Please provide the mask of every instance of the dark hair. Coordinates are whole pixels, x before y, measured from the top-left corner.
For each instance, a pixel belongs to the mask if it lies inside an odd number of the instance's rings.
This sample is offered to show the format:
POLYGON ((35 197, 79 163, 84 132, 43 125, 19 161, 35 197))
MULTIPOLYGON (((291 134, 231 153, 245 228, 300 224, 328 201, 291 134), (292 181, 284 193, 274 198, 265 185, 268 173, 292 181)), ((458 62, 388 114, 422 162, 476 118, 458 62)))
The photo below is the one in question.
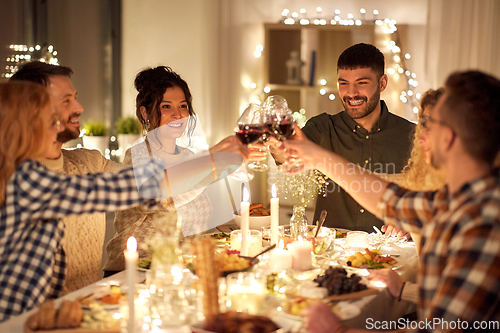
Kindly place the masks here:
POLYGON ((421 97, 420 100, 420 116, 422 116, 423 111, 426 107, 430 106, 434 106, 436 105, 438 100, 444 93, 444 88, 442 87, 436 90, 432 89, 427 90, 421 97))
POLYGON ((370 44, 360 43, 351 46, 342 52, 338 59, 337 66, 337 72, 341 69, 353 70, 359 68, 369 68, 376 73, 379 79, 384 74, 385 64, 385 58, 381 51, 376 47, 370 44))
POLYGON ((9 80, 18 80, 29 81, 41 84, 45 86, 49 86, 49 78, 52 76, 62 75, 70 78, 73 73, 72 69, 68 67, 57 65, 48 64, 43 62, 38 61, 34 61, 23 64, 19 69, 9 80))
POLYGON ((143 117, 140 108, 145 107, 149 122, 150 129, 154 129, 160 126, 161 115, 160 104, 163 98, 165 91, 169 88, 178 87, 183 90, 188 106, 188 110, 190 117, 188 124, 188 137, 190 141, 196 124, 196 119, 194 110, 192 104, 192 96, 189 88, 186 82, 175 72, 170 67, 164 66, 157 66, 159 67, 145 69, 138 73, 134 81, 134 85, 138 92, 136 99, 136 114, 143 127, 146 128, 146 121, 143 117))
POLYGON ((441 116, 442 120, 448 124, 456 133, 461 139, 464 148, 469 155, 476 159, 487 163, 493 165, 500 147, 500 81, 493 76, 477 71, 465 71, 451 74, 447 79, 445 85, 445 94, 441 116))

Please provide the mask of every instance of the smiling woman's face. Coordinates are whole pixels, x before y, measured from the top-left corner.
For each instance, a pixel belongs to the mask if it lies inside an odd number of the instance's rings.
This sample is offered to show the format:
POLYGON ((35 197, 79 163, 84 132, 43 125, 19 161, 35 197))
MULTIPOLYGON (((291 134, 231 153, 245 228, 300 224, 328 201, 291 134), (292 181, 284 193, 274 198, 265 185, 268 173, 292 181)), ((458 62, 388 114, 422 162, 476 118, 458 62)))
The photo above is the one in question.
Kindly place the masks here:
POLYGON ((179 138, 184 132, 187 125, 189 113, 188 106, 183 90, 179 87, 174 87, 170 88, 167 88, 163 96, 160 106, 161 115, 160 124, 161 129, 160 131, 163 138, 169 137, 170 138, 179 138))

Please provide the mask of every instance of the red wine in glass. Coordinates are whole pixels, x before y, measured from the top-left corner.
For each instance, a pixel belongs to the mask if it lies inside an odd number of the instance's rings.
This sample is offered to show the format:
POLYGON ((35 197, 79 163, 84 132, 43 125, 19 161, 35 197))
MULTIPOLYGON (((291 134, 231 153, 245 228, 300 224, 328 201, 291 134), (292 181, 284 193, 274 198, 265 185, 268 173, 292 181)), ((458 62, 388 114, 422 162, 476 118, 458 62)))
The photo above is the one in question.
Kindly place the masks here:
POLYGON ((293 134, 294 130, 294 125, 293 121, 291 121, 285 120, 278 123, 274 124, 274 131, 277 139, 282 141, 285 140, 293 134))
POLYGON ((237 132, 236 130, 236 135, 240 141, 244 144, 251 144, 256 142, 260 139, 263 134, 263 130, 262 126, 250 124, 251 125, 245 125, 239 124, 237 132))

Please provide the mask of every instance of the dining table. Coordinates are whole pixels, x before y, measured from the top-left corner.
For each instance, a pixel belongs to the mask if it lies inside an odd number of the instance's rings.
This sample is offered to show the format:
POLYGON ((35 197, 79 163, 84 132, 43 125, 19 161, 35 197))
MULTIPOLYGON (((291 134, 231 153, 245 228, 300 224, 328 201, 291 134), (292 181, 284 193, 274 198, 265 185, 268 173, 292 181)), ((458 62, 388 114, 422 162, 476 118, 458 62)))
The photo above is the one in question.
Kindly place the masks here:
MULTIPOLYGON (((377 293, 358 298, 348 299, 339 302, 339 306, 345 306, 351 309, 357 309, 342 322, 347 326, 354 328, 367 328, 368 321, 395 321, 403 316, 416 310, 416 305, 403 300, 399 301, 390 295, 387 289, 379 286, 377 293)), ((418 267, 418 257, 413 242, 403 242, 394 246, 390 250, 402 259, 396 270, 404 281, 416 282, 418 267)), ((74 300, 79 297, 91 294, 94 290, 113 284, 125 285, 127 272, 123 271, 65 295, 55 300, 56 309, 64 300, 74 300)), ((303 322, 300 317, 290 315, 284 312, 282 307, 277 307, 271 311, 266 311, 266 315, 282 327, 285 332, 304 332, 303 322)), ((0 333, 23 333, 26 320, 39 309, 35 308, 18 316, 14 317, 0 324, 0 333)), ((331 254, 331 258, 323 256, 319 259, 328 260, 331 265, 338 265, 345 246, 342 240, 335 239, 335 249, 331 254)), ((144 281, 147 273, 143 270, 138 270, 138 281, 144 281)), ((350 267, 344 268, 351 273, 361 273, 361 271, 350 267)))

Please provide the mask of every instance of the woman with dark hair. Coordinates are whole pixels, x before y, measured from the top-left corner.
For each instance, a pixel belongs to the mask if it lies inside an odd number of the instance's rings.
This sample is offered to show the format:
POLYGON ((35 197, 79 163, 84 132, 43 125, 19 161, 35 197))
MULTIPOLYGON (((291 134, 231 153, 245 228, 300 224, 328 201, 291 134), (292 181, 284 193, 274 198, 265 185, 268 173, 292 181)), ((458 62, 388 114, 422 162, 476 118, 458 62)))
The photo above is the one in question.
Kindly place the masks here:
MULTIPOLYGON (((161 66, 143 70, 136 76, 134 84, 138 92, 136 99, 136 114, 145 131, 144 141, 127 150, 123 164, 135 165, 149 158, 179 165, 185 165, 183 176, 188 172, 192 175, 181 181, 173 175, 169 173, 170 185, 172 192, 163 203, 161 210, 153 212, 137 208, 116 213, 114 223, 115 235, 108 243, 106 247, 108 258, 104 267, 105 277, 125 269, 123 252, 128 238, 133 235, 142 246, 139 251, 139 258, 149 258, 144 246, 153 239, 155 235, 171 236, 180 233, 184 236, 190 236, 208 230, 207 224, 212 214, 212 206, 203 188, 219 179, 223 167, 219 167, 218 157, 225 153, 236 153, 224 155, 230 158, 231 155, 262 159, 265 153, 253 150, 249 157, 249 150, 234 136, 227 137, 209 150, 214 168, 212 172, 200 167, 197 155, 190 148, 196 123, 196 115, 192 106, 192 96, 186 82, 169 67, 161 66), (177 141, 185 134, 188 138, 188 146, 183 148, 177 141), (214 159, 214 152, 219 153, 214 159)), ((198 156, 209 156, 206 152, 198 156)))

